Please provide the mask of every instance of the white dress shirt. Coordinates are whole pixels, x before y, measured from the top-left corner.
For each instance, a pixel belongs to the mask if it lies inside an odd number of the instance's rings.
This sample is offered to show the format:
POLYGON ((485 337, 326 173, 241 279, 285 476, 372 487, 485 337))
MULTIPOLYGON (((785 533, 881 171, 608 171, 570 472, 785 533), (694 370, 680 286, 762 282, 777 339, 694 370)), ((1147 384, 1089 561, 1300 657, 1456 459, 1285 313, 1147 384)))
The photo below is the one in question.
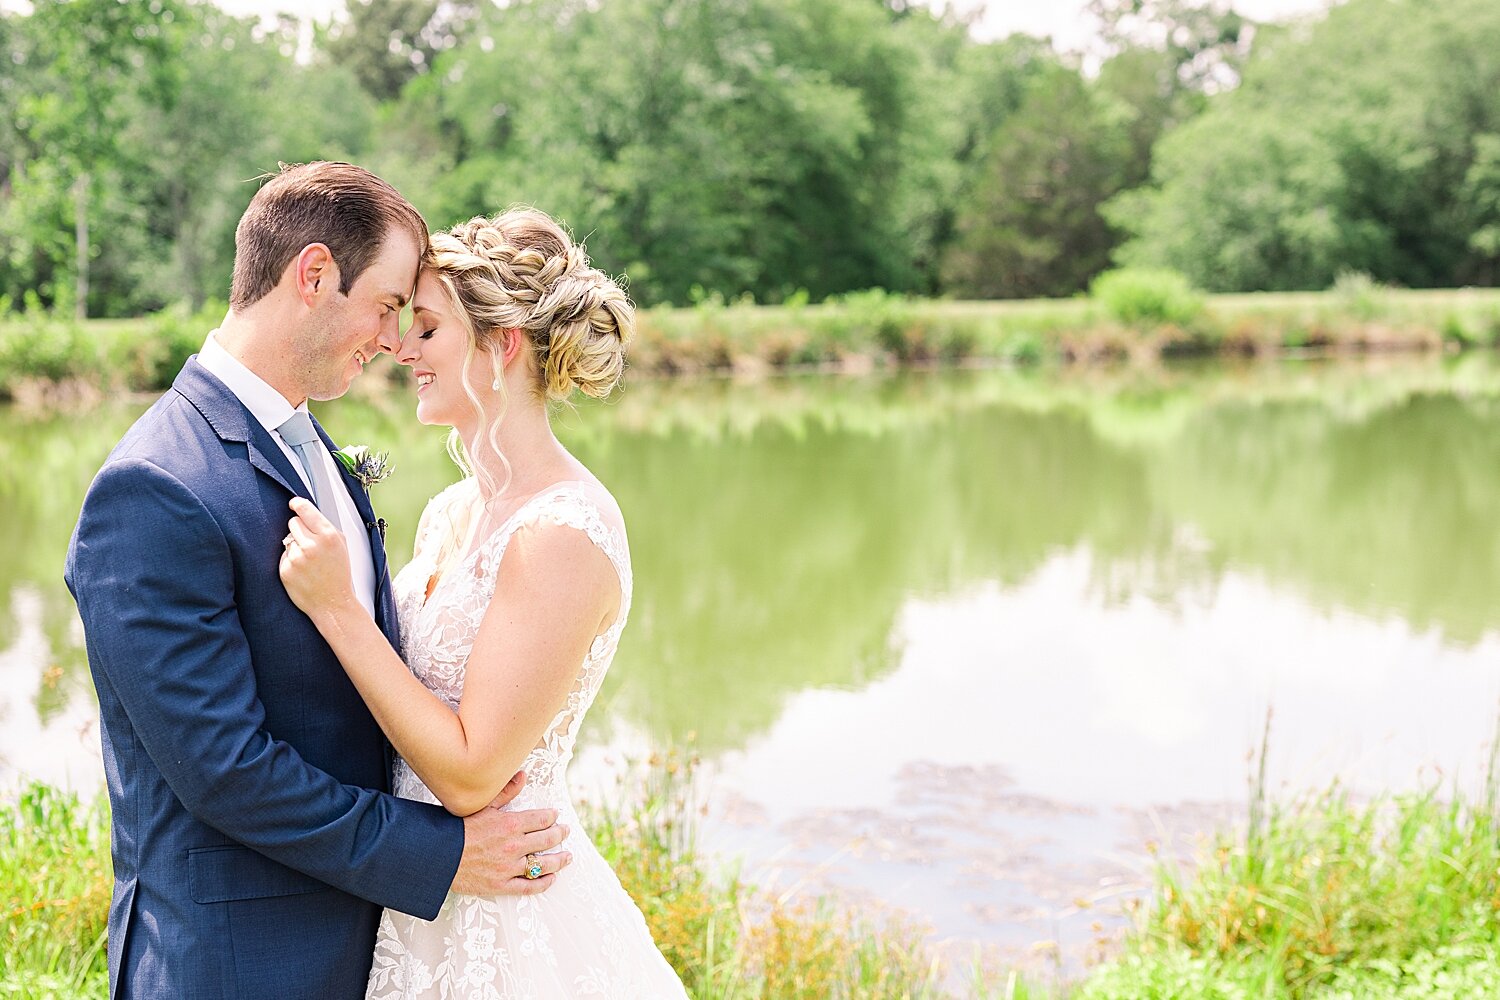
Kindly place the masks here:
MULTIPOLYGON (((306 486, 309 498, 314 494, 308 476, 296 454, 276 429, 294 414, 294 409, 282 394, 268 384, 227 351, 210 332, 198 357, 199 363, 227 387, 271 435, 306 486)), ((334 490, 340 524, 346 541, 356 596, 373 618, 376 580, 369 538, 363 519, 347 489, 336 489, 334 490)), ((326 465, 330 481, 341 486, 345 483, 336 461, 325 447, 310 448, 326 465)), ((293 515, 287 507, 283 521, 289 521, 293 515)), ((306 411, 306 402, 296 409, 306 411)))

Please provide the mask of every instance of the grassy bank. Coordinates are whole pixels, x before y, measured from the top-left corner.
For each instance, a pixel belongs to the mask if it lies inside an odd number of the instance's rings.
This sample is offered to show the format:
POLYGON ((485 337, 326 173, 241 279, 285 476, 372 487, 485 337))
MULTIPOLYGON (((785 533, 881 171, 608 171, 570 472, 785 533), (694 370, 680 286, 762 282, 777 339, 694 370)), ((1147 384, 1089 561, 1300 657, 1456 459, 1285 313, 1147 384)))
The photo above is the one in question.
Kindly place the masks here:
MULTIPOLYGON (((1205 296, 1161 286, 1154 277, 1127 276, 1078 299, 1013 302, 962 302, 909 299, 876 291, 851 294, 822 304, 766 306, 708 300, 693 307, 643 310, 630 361, 637 372, 665 376, 710 372, 750 372, 809 367, 864 368, 913 364, 1091 362, 1189 355, 1262 355, 1293 351, 1355 352, 1493 347, 1500 343, 1500 290, 1400 291, 1352 278, 1328 292, 1205 296)), ((95 397, 109 392, 160 390, 224 313, 216 303, 194 314, 181 306, 139 319, 78 322, 36 310, 0 315, 0 399, 95 397)))
MULTIPOLYGON (((1443 1000, 1500 995, 1500 849, 1493 792, 1472 803, 1427 792, 1357 804, 1336 788, 1280 807, 1253 801, 1250 827, 1213 839, 1190 872, 1168 863, 1160 868, 1154 900, 1142 907, 1117 955, 1076 983, 1048 988, 1005 974, 944 969, 911 929, 863 921, 826 902, 790 903, 708 870, 695 845, 690 758, 670 752, 637 765, 626 778, 623 805, 595 805, 586 810, 597 842, 645 913, 656 939, 695 998, 872 998, 939 998, 956 994, 992 1000, 1312 1000, 1385 1000, 1398 997, 1443 1000)), ((65 997, 103 995, 103 928, 109 881, 104 810, 42 787, 0 810, 0 996, 65 997)))
MULTIPOLYGON (((731 876, 710 874, 695 846, 690 756, 671 751, 639 763, 627 774, 621 800, 583 807, 596 842, 646 916, 658 943, 697 1000, 937 997, 941 969, 925 955, 919 936, 894 925, 874 926, 825 903, 797 904, 762 894, 731 876)), ((106 994, 105 922, 111 884, 107 805, 103 798, 91 803, 36 784, 24 790, 17 801, 0 806, 0 998, 92 998, 106 994)))

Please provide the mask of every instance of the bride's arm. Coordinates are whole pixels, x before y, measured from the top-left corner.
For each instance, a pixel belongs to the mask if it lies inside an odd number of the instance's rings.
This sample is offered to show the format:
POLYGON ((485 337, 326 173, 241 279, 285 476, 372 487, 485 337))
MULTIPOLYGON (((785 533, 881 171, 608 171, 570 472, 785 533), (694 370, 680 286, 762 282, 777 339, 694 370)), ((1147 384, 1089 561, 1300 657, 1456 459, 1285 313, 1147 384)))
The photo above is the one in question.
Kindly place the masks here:
POLYGON ((583 533, 566 527, 539 525, 521 528, 511 537, 500 565, 494 595, 485 612, 465 670, 464 692, 456 714, 411 673, 354 595, 343 537, 309 501, 295 498, 289 544, 281 562, 281 576, 293 601, 310 617, 338 657, 388 739, 444 806, 455 815, 468 815, 489 804, 518 769, 565 702, 594 638, 619 609, 619 582, 611 562, 583 533))

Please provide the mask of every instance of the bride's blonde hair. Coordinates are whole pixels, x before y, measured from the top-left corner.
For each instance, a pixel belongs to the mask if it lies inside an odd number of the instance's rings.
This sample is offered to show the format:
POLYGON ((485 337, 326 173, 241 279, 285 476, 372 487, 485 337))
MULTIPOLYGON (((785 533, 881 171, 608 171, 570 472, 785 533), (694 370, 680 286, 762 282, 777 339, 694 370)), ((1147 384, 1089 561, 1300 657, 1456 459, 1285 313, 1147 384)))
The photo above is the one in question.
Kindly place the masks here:
MULTIPOLYGON (((491 218, 477 217, 432 236, 425 265, 444 287, 468 335, 461 384, 481 422, 486 411, 469 378, 472 361, 482 351, 490 357, 495 375, 494 388, 502 394, 499 413, 474 445, 490 450, 506 473, 501 483, 469 454, 469 446, 455 430, 449 436, 448 451, 465 475, 475 478, 486 503, 500 494, 509 483, 512 469, 497 444, 499 427, 509 403, 501 374, 506 330, 520 330, 534 358, 537 377, 533 390, 543 402, 567 400, 575 389, 598 399, 608 395, 618 383, 625 368, 625 349, 634 334, 634 308, 620 283, 592 266, 585 251, 556 220, 534 208, 516 206, 491 218)), ((456 524, 449 538, 454 549, 467 534, 466 526, 456 524)))

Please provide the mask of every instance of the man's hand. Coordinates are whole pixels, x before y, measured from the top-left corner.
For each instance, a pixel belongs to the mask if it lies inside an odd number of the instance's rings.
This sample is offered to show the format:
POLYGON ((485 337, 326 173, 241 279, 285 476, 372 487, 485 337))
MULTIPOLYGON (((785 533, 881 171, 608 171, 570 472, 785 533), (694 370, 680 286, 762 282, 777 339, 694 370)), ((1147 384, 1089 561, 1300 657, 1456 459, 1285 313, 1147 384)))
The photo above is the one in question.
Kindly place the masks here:
POLYGON ((514 799, 524 785, 524 772, 518 772, 489 806, 464 819, 464 847, 460 865, 452 885, 452 892, 469 895, 531 895, 545 891, 555 881, 556 873, 573 860, 570 852, 546 853, 558 847, 570 833, 568 827, 557 824, 558 812, 552 809, 507 812, 502 808, 514 799), (536 854, 544 874, 534 880, 525 877, 528 854, 536 854))

